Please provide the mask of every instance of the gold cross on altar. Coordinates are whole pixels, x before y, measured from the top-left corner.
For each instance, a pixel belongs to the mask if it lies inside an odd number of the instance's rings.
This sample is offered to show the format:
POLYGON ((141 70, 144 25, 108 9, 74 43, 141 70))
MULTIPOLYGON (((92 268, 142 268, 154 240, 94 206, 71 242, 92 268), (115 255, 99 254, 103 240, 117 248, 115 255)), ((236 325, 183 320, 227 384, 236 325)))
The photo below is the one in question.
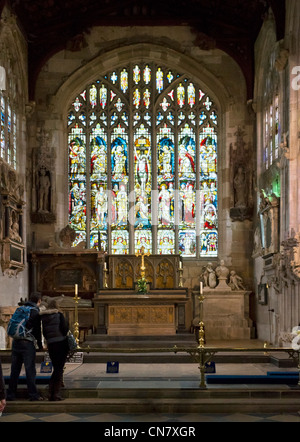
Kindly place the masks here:
POLYGON ((141 249, 141 253, 136 253, 137 258, 138 257, 141 256, 142 260, 141 265, 141 278, 144 279, 145 277, 145 268, 146 270, 144 263, 144 257, 146 256, 150 256, 150 252, 145 253, 145 249, 143 245, 142 247, 141 249))

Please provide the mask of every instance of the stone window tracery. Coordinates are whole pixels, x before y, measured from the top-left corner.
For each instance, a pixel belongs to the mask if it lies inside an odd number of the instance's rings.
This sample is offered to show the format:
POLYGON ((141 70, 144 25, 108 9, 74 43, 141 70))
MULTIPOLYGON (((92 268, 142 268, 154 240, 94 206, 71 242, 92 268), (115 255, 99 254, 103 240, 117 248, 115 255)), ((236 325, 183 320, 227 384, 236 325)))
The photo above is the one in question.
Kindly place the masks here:
POLYGON ((151 62, 129 64, 108 72, 89 84, 71 100, 68 116, 69 175, 69 224, 76 232, 75 246, 84 240, 89 248, 100 248, 114 254, 140 253, 144 246, 145 253, 166 254, 178 253, 184 257, 196 257, 217 256, 218 247, 217 158, 218 111, 211 97, 189 76, 169 67, 151 62))

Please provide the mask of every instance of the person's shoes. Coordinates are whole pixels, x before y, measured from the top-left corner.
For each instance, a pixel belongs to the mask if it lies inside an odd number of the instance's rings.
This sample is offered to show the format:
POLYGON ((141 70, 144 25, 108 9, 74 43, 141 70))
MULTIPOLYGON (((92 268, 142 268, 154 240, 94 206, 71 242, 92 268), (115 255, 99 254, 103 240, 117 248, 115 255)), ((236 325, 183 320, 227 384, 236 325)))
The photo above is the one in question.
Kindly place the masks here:
POLYGON ((28 400, 31 401, 42 401, 45 399, 41 396, 37 396, 39 397, 32 397, 28 400))

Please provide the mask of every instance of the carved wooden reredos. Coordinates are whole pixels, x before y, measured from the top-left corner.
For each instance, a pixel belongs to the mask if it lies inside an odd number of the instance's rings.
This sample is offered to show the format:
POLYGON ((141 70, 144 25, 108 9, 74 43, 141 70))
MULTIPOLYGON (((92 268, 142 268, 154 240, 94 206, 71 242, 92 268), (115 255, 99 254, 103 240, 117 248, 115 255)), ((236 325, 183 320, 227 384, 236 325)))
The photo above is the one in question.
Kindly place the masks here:
MULTIPOLYGON (((179 280, 177 271, 180 259, 179 255, 171 255, 167 257, 160 255, 152 255, 148 257, 145 257, 145 278, 150 284, 151 289, 174 289, 178 287, 179 280)), ((139 279, 141 272, 141 258, 134 255, 118 256, 114 255, 110 255, 107 257, 109 272, 109 287, 119 289, 134 289, 134 283, 139 279)))
MULTIPOLYGON (((134 255, 119 256, 113 255, 105 255, 101 252, 93 250, 73 250, 69 249, 68 252, 34 251, 31 256, 32 276, 31 291, 39 291, 45 296, 55 296, 63 294, 67 296, 73 296, 75 284, 78 284, 80 297, 88 299, 92 299, 103 287, 103 265, 105 260, 109 274, 109 289, 118 289, 131 290, 135 288, 135 284, 140 277, 141 271, 141 258, 134 255)), ((158 255, 153 255, 145 258, 145 277, 152 290, 174 289, 178 288, 179 284, 178 268, 180 259, 179 255, 173 255, 169 257, 158 255)))

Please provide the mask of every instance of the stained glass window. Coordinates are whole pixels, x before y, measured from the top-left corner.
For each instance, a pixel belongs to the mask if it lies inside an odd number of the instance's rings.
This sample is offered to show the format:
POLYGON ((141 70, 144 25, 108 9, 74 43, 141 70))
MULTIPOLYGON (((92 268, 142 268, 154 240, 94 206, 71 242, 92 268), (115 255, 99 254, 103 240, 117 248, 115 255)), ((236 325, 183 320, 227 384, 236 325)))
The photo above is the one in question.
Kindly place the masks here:
POLYGON ((276 58, 274 54, 267 53, 265 57, 267 61, 264 78, 262 101, 262 147, 261 151, 262 163, 263 168, 266 170, 276 163, 279 153, 279 147, 281 135, 280 118, 279 97, 278 93, 280 80, 278 71, 275 66, 276 58))
POLYGON ((266 169, 273 164, 274 161, 278 158, 279 148, 279 135, 280 128, 279 113, 279 107, 278 96, 277 93, 271 103, 266 107, 264 114, 264 151, 263 158, 264 164, 266 169))
MULTIPOLYGON (((112 253, 119 254, 129 254, 129 167, 129 159, 128 138, 128 134, 125 128, 120 125, 113 129, 111 137, 111 186, 110 211, 111 215, 110 222, 112 234, 112 253)), ((103 249, 107 250, 107 244, 103 249)))
POLYGON ((1 114, 0 129, 0 155, 2 159, 15 169, 16 169, 16 160, 17 138, 17 117, 11 105, 7 96, 2 95, 0 90, 0 110, 1 114))
POLYGON ((88 201, 90 206, 91 204, 87 199, 87 181, 90 175, 86 173, 86 135, 81 127, 76 123, 69 133, 69 212, 70 225, 77 231, 77 236, 75 244, 86 240, 87 236, 86 232, 87 224, 87 203, 88 201))
POLYGON ((6 129, 6 111, 5 100, 3 96, 1 96, 1 158, 5 158, 5 153, 6 139, 5 141, 6 135, 5 137, 6 129))
POLYGON ((123 65, 107 73, 102 77, 96 78, 82 91, 76 91, 70 105, 67 121, 69 153, 69 222, 76 232, 75 245, 82 241, 87 242, 87 247, 101 249, 113 254, 132 254, 141 252, 143 246, 146 252, 165 255, 178 253, 184 257, 201 257, 218 256, 218 217, 217 142, 218 112, 213 99, 197 82, 186 75, 168 67, 150 62, 123 65))
POLYGON ((215 256, 217 249, 217 240, 218 236, 217 225, 217 170, 217 137, 213 127, 204 127, 200 134, 200 156, 199 160, 200 166, 200 255, 205 256, 215 256))

